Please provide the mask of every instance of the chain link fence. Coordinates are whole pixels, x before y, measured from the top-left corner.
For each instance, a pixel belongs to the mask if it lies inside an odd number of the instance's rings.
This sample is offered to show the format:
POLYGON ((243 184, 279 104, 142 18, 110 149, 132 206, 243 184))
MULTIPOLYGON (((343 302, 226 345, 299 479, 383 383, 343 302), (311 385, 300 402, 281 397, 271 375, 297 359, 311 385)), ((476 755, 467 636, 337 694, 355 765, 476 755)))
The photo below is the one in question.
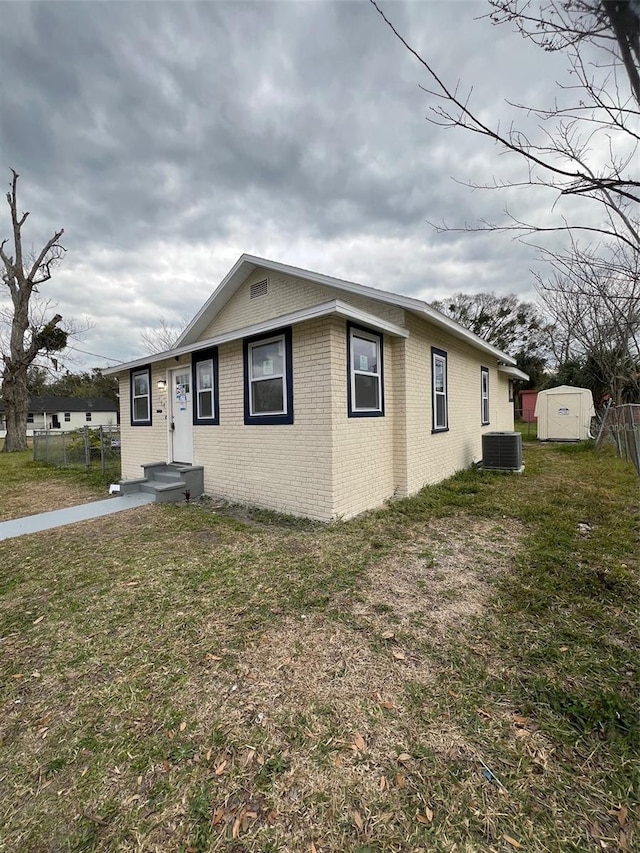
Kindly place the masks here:
POLYGON ((616 447, 618 457, 623 457, 634 464, 636 471, 640 476, 640 404, 626 404, 618 406, 611 406, 604 411, 599 423, 596 447, 600 447, 604 442, 612 442, 616 447))
POLYGON ((115 481, 120 478, 121 463, 120 456, 120 426, 99 426, 97 427, 87 427, 74 431, 41 430, 33 432, 33 460, 57 467, 81 468, 87 470, 100 470, 103 474, 110 473, 115 481))

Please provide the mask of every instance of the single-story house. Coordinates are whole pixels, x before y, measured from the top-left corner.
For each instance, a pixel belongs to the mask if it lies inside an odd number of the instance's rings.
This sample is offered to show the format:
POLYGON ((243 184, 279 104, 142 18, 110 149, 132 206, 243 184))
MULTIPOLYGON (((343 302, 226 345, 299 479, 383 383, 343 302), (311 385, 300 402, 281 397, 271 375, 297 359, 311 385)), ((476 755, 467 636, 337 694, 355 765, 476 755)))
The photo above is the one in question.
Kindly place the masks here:
MULTIPOLYGON (((73 431, 83 427, 111 426, 118 424, 118 406, 112 400, 105 398, 42 396, 32 396, 29 400, 29 407, 27 421, 27 435, 33 435, 34 431, 44 430, 73 431)), ((5 403, 0 399, 0 438, 6 434, 5 403)))
POLYGON ((527 376, 515 367, 515 360, 421 301, 254 256, 243 254, 184 331, 172 350, 106 369, 104 375, 118 375, 120 386, 122 466, 124 478, 139 478, 141 465, 177 463, 202 467, 205 494, 324 521, 349 518, 395 497, 408 496, 481 460, 483 432, 513 430, 512 382, 527 376))

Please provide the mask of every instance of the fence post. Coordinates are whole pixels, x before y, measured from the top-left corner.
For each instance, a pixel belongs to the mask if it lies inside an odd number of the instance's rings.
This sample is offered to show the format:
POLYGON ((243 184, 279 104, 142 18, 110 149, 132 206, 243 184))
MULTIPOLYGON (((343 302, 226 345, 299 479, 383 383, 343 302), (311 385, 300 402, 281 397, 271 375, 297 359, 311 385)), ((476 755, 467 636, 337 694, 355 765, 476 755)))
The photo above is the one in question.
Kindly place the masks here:
POLYGON ((89 431, 86 426, 83 430, 84 439, 85 457, 85 462, 87 470, 89 470, 91 466, 90 444, 89 441, 89 431))
POLYGON ((103 426, 99 426, 100 441, 101 463, 101 471, 104 475, 106 466, 105 459, 105 446, 104 448, 105 435, 103 426))
POLYGON ((46 431, 45 432, 45 460, 48 465, 49 459, 49 434, 48 430, 46 431))

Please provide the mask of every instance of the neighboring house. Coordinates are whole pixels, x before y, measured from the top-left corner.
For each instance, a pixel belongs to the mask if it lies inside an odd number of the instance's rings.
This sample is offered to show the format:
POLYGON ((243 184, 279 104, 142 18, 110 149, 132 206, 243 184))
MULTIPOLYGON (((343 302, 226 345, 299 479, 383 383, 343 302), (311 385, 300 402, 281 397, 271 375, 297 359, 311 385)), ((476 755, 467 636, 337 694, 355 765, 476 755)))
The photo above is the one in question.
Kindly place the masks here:
POLYGON ((204 492, 230 500, 326 521, 352 517, 389 499, 409 495, 481 460, 483 431, 513 430, 513 405, 510 401, 510 380, 529 378, 515 367, 516 361, 421 301, 243 254, 170 350, 102 371, 120 378, 123 478, 138 478, 145 462, 178 462, 204 466, 204 492))
MULTIPOLYGON (((33 435, 33 431, 48 430, 72 431, 87 426, 92 427, 114 425, 118 423, 118 406, 107 398, 34 396, 29 398, 29 407, 27 421, 27 435, 33 435)), ((5 403, 0 399, 0 438, 6 434, 5 403)))

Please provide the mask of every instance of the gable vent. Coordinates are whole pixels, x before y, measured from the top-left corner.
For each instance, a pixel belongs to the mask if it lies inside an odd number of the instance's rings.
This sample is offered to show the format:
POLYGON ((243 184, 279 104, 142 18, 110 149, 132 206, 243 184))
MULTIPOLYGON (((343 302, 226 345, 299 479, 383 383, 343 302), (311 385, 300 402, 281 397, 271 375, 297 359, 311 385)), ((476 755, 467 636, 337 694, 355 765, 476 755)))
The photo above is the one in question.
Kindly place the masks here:
POLYGON ((267 294, 268 290, 268 280, 266 279, 259 282, 255 283, 250 286, 250 299, 258 298, 267 294))

